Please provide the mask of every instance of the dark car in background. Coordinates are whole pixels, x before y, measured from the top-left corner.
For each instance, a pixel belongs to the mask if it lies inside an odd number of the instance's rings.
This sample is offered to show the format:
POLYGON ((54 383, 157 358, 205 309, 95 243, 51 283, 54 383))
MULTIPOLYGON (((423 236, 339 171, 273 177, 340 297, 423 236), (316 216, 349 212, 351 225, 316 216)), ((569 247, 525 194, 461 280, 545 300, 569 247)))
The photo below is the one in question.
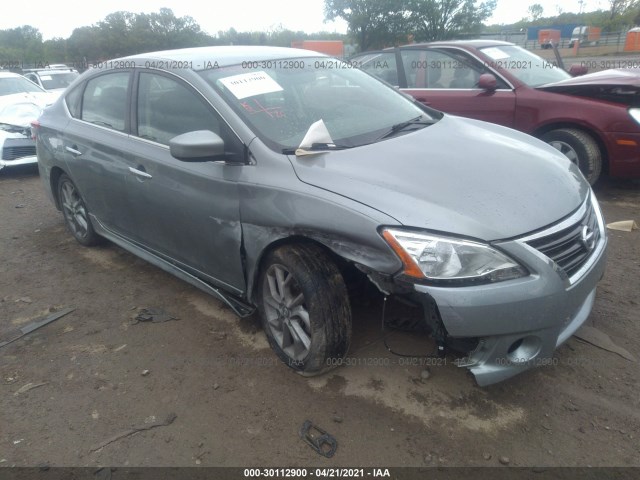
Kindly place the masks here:
POLYGON ((346 279, 355 277, 376 287, 383 295, 398 297, 416 307, 441 351, 463 348, 464 362, 481 385, 498 382, 547 361, 589 316, 605 264, 607 237, 598 202, 578 168, 556 150, 530 136, 496 125, 444 114, 418 104, 382 82, 341 61, 306 50, 262 47, 214 47, 150 53, 111 61, 84 73, 34 125, 41 178, 49 197, 62 212, 69 231, 82 245, 94 245, 102 236, 222 300, 240 316, 259 311, 268 341, 282 361, 301 374, 316 375, 340 364, 350 348, 351 310, 346 279))
POLYGON ((511 43, 489 40, 473 40, 413 44, 376 52, 362 53, 349 59, 357 66, 409 94, 424 104, 444 112, 503 125, 532 135, 550 144, 576 163, 591 184, 595 183, 603 170, 616 177, 640 177, 640 72, 636 70, 611 70, 573 78, 565 71, 536 55, 511 43))

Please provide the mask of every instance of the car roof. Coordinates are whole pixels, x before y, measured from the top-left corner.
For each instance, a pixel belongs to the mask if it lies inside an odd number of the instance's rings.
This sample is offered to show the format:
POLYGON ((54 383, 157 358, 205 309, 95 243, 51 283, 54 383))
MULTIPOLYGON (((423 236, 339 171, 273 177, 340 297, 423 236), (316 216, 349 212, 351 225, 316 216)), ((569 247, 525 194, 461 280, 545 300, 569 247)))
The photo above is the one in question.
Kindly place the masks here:
POLYGON ((327 56, 318 52, 307 50, 282 47, 252 46, 212 46, 160 51, 133 55, 114 60, 114 62, 120 60, 134 60, 137 65, 140 61, 161 60, 184 62, 191 62, 194 70, 206 69, 208 65, 216 64, 220 66, 236 65, 245 61, 260 61, 293 58, 327 56))
POLYGON ((0 71, 0 78, 20 77, 22 77, 22 75, 16 74, 18 73, 4 71, 0 71))
MULTIPOLYGON (((440 41, 417 43, 402 45, 396 48, 411 48, 434 47, 443 46, 466 47, 475 48, 477 49, 489 47, 510 46, 514 46, 515 44, 509 42, 494 40, 477 39, 475 40, 460 40, 440 41)), ((374 53, 382 51, 392 51, 397 47, 389 47, 382 50, 373 50, 359 53, 355 56, 371 53, 374 53)))
POLYGON ((422 43, 407 45, 406 46, 460 46, 464 47, 464 46, 476 48, 494 47, 501 46, 511 46, 515 44, 503 41, 496 40, 480 39, 474 40, 460 40, 442 41, 422 43))
POLYGON ((72 73, 77 71, 73 69, 68 67, 64 69, 60 68, 52 69, 24 69, 23 72, 26 73, 44 74, 49 75, 55 75, 59 74, 72 73))

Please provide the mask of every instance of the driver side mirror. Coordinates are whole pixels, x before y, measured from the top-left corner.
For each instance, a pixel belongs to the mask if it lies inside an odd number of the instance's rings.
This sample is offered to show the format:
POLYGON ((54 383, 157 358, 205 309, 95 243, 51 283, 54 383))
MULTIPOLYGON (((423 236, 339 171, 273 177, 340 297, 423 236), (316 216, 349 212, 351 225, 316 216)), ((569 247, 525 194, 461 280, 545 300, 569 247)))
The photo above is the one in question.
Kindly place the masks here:
POLYGON ((478 87, 483 90, 490 92, 497 90, 497 80, 494 75, 489 73, 484 73, 486 74, 481 74, 478 80, 478 87))
POLYGON ((207 130, 199 130, 185 133, 172 138, 169 142, 170 154, 175 158, 182 161, 199 162, 210 161, 222 156, 226 153, 223 139, 214 132, 207 130))

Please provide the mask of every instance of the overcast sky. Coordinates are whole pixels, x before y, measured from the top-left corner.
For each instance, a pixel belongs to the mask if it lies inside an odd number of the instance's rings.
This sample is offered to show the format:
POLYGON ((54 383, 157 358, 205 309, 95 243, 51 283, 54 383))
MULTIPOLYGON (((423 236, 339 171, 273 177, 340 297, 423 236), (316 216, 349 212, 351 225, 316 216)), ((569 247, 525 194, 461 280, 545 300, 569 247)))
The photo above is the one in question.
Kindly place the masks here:
MULTIPOLYGON (((324 23, 323 0, 234 0, 227 2, 204 2, 200 0, 98 0, 88 1, 66 0, 29 0, 21 6, 14 3, 12 8, 5 8, 0 18, 0 29, 8 29, 28 24, 39 29, 45 40, 55 37, 69 38, 74 28, 95 24, 102 20, 110 13, 123 10, 138 13, 157 12, 161 7, 171 8, 176 16, 188 15, 194 18, 204 31, 210 34, 233 27, 238 31, 269 31, 279 27, 311 33, 325 30, 346 33, 346 25, 343 21, 324 23)), ((512 23, 526 17, 528 6, 539 2, 544 8, 544 16, 556 15, 558 4, 564 12, 579 12, 579 0, 533 0, 526 2, 519 0, 498 0, 498 5, 489 23, 512 23)), ((606 7, 608 2, 604 0, 586 0, 585 11, 606 7)))

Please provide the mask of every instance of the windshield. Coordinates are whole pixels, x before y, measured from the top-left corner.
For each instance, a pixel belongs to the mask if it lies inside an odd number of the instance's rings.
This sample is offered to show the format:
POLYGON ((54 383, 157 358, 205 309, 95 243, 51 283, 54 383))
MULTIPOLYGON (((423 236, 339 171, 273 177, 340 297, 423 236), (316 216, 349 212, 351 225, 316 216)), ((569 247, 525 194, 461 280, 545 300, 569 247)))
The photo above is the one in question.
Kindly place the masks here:
POLYGON ((483 53, 491 58, 493 66, 502 68, 508 71, 524 83, 532 87, 535 87, 550 83, 554 83, 571 77, 567 72, 555 66, 550 62, 520 47, 513 45, 488 47, 480 49, 483 53))
POLYGON ((41 93, 45 91, 41 88, 25 78, 21 76, 9 77, 0 78, 0 96, 22 93, 41 93))
POLYGON ((70 85, 79 75, 79 72, 53 73, 43 73, 39 73, 39 77, 41 81, 44 88, 48 90, 57 89, 63 89, 70 85))
POLYGON ((335 146, 346 148, 367 144, 380 139, 392 126, 424 115, 425 119, 433 119, 430 115, 393 89, 367 74, 339 60, 327 57, 306 58, 267 61, 244 62, 240 65, 205 70, 198 72, 218 92, 269 147, 277 151, 293 149, 299 146, 312 124, 322 120, 335 146))

